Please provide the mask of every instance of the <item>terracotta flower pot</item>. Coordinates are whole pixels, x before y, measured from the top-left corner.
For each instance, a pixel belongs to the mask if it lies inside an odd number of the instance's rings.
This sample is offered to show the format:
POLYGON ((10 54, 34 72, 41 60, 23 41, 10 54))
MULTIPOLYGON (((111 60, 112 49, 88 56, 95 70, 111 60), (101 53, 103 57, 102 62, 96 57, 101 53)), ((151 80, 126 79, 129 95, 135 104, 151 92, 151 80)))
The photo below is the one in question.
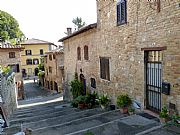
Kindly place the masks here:
POLYGON ((83 109, 84 107, 84 103, 79 103, 78 106, 79 109, 83 109))
POLYGON ((128 107, 123 107, 122 109, 122 113, 125 114, 129 113, 128 112, 128 107))

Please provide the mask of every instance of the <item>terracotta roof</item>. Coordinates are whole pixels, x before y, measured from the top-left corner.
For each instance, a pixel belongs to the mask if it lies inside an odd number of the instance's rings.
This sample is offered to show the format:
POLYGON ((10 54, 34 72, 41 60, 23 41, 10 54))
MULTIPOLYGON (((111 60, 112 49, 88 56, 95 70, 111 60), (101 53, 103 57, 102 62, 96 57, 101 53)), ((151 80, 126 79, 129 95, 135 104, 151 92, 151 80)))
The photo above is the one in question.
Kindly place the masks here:
POLYGON ((9 43, 3 43, 1 44, 0 42, 0 49, 25 49, 19 45, 12 45, 9 43))
POLYGON ((91 24, 82 28, 79 30, 73 33, 72 34, 62 38, 57 41, 59 42, 63 42, 65 40, 77 35, 81 33, 85 32, 89 30, 97 27, 97 23, 92 23, 94 24, 91 24))
POLYGON ((31 39, 29 39, 25 41, 22 43, 20 44, 25 45, 39 44, 50 44, 54 45, 55 44, 47 41, 46 41, 33 38, 31 39))
POLYGON ((64 51, 63 47, 59 48, 46 52, 46 54, 55 53, 63 53, 64 51))

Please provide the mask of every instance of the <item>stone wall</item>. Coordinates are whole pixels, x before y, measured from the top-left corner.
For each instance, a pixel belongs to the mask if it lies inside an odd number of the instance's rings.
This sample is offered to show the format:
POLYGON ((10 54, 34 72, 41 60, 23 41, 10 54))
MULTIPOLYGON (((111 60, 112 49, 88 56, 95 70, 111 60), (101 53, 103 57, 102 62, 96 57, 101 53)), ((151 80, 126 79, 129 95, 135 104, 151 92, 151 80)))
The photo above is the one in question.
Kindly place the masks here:
POLYGON ((163 55, 163 62, 162 60, 163 67, 162 71, 163 81, 169 82, 171 85, 171 91, 169 96, 162 94, 162 105, 170 102, 174 103, 180 112, 180 83, 179 79, 180 75, 179 68, 180 70, 180 61, 179 63, 180 55, 180 39, 179 41, 180 33, 180 9, 178 0, 169 1, 171 0, 165 1, 161 0, 160 9, 160 13, 155 9, 158 7, 149 7, 155 5, 151 5, 147 0, 143 1, 127 0, 127 23, 122 25, 117 26, 116 15, 116 1, 112 0, 108 1, 100 0, 97 3, 98 30, 100 28, 99 35, 99 39, 102 39, 96 44, 99 46, 100 50, 97 51, 99 56, 105 56, 111 58, 110 64, 111 74, 111 81, 109 82, 103 80, 99 80, 102 82, 99 86, 99 90, 104 90, 110 93, 116 97, 120 93, 127 93, 136 100, 141 103, 142 107, 145 107, 145 89, 144 85, 145 81, 144 74, 144 51, 140 51, 143 48, 167 47, 167 50, 162 51, 163 55), (107 85, 106 90, 105 88, 103 82, 107 85))
POLYGON ((11 73, 7 75, 0 74, 0 94, 2 98, 4 109, 5 107, 5 110, 7 118, 9 118, 9 117, 14 111, 17 107, 17 99, 15 80, 15 76, 14 78, 15 74, 13 73, 11 73))
POLYGON ((112 103, 116 103, 116 97, 122 93, 127 93, 135 100, 141 104, 142 109, 146 107, 145 71, 144 54, 146 53, 142 50, 146 48, 153 50, 157 48, 167 48, 166 50, 162 50, 163 57, 162 62, 162 81, 171 83, 171 88, 170 95, 166 95, 162 94, 162 106, 171 103, 175 104, 178 111, 180 112, 180 71, 179 73, 180 65, 180 39, 179 41, 180 33, 180 9, 178 0, 169 1, 171 0, 163 1, 161 0, 160 12, 157 11, 153 4, 152 5, 147 1, 127 0, 127 23, 121 25, 117 25, 116 16, 116 0, 97 0, 97 29, 89 30, 69 38, 64 41, 65 63, 65 79, 68 88, 68 82, 72 80, 75 72, 79 73, 81 68, 85 77, 87 85, 89 89, 97 91, 99 93, 107 93, 111 97, 112 103), (110 81, 106 80, 100 78, 100 67, 99 58, 101 57, 108 57, 110 60, 110 81), (85 61, 83 58, 83 45, 89 45, 89 61, 85 61), (95 78, 97 87, 96 89, 90 88, 90 79, 91 77, 95 78), (77 61, 77 47, 81 47, 81 61, 77 61))

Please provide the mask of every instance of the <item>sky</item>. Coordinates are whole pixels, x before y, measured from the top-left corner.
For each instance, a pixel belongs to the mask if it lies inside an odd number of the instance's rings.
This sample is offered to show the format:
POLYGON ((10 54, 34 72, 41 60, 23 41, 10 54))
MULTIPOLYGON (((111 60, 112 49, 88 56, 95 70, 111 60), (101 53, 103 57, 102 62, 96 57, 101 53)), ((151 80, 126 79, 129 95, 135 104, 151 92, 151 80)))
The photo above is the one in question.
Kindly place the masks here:
POLYGON ((67 36, 63 33, 66 32, 66 27, 70 27, 74 28, 74 24, 72 22, 73 18, 80 17, 85 21, 87 25, 93 23, 97 22, 96 9, 96 0, 0 0, 0 10, 7 12, 13 16, 18 22, 20 26, 20 28, 27 38, 34 38, 43 40, 51 42, 58 44, 57 41, 61 38, 65 36, 67 36))

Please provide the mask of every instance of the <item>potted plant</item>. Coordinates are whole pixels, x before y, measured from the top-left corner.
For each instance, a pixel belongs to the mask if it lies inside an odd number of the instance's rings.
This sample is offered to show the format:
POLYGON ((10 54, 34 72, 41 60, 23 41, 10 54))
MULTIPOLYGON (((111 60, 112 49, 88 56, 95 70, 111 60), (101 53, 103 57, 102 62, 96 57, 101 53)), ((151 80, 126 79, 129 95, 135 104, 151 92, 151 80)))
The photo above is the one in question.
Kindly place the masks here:
POLYGON ((85 106, 85 96, 80 95, 80 97, 79 95, 76 99, 78 104, 78 108, 81 109, 83 109, 85 106))
POLYGON ((87 108, 92 108, 96 105, 98 96, 97 93, 93 92, 95 93, 90 94, 92 93, 87 94, 85 100, 85 101, 87 108))
POLYGON ((108 108, 107 107, 108 105, 110 100, 109 99, 107 95, 102 95, 100 96, 99 97, 99 104, 100 104, 102 109, 108 108))
POLYGON ((161 111, 160 114, 159 113, 161 123, 166 123, 168 120, 169 119, 168 110, 166 106, 164 106, 161 111))
POLYGON ((80 81, 76 79, 70 82, 71 89, 70 89, 72 93, 73 97, 73 99, 77 98, 79 96, 84 94, 83 87, 82 81, 81 83, 80 81))
POLYGON ((134 107, 133 109, 131 105, 128 109, 128 111, 129 115, 133 115, 135 111, 134 107))
POLYGON ((124 95, 119 95, 117 98, 117 105, 123 109, 123 113, 128 113, 128 108, 132 103, 132 101, 130 97, 126 94, 125 95, 123 94, 124 95))

